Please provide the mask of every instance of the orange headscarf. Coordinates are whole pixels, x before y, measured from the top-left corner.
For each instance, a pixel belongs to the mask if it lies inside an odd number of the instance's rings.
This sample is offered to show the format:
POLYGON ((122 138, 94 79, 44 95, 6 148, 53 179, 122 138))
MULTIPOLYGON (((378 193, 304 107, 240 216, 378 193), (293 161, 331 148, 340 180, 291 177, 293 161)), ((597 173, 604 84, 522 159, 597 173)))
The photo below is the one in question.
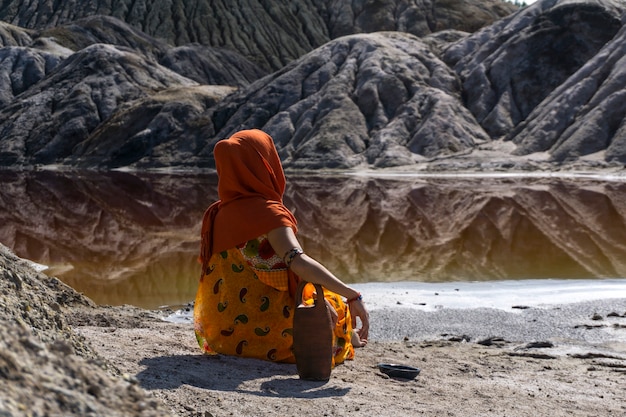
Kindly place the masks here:
POLYGON ((201 250, 200 259, 203 264, 203 273, 212 254, 223 251, 262 235, 277 227, 286 226, 297 230, 295 217, 283 204, 282 200, 286 182, 281 163, 272 138, 260 130, 241 130, 227 139, 217 142, 214 148, 214 155, 218 177, 218 194, 220 199, 208 208, 203 216, 201 250))

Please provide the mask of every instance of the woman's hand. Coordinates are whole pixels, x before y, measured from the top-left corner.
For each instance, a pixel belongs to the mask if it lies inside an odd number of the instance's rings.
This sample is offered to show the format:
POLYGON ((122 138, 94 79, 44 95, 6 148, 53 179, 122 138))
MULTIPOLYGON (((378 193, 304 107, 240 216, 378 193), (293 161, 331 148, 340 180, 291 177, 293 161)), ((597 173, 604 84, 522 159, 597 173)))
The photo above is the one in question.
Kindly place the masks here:
POLYGON ((369 331, 369 314, 362 300, 357 299, 350 302, 349 306, 352 319, 352 325, 354 329, 356 329, 357 323, 357 316, 361 322, 361 328, 357 329, 356 331, 362 344, 366 344, 368 339, 369 331))

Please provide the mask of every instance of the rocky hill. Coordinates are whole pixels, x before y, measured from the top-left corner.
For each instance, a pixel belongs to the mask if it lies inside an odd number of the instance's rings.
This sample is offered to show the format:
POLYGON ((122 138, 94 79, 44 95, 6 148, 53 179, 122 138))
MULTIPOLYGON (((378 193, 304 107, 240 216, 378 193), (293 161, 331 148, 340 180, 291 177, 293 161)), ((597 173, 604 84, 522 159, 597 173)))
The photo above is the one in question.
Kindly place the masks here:
POLYGON ((626 132, 621 127, 626 109, 621 93, 625 3, 613 0, 543 0, 521 10, 501 1, 451 1, 431 3, 420 1, 345 2, 308 1, 268 3, 246 2, 236 9, 228 2, 189 2, 173 7, 171 2, 115 2, 28 2, 8 1, 0 9, 0 38, 5 47, 0 50, 0 166, 15 168, 57 164, 85 168, 211 168, 214 142, 242 128, 262 128, 274 137, 287 169, 402 167, 408 169, 549 169, 560 163, 584 163, 591 166, 624 165, 626 132))
POLYGON ((453 45, 445 51, 444 60, 453 66, 462 79, 465 102, 476 119, 492 138, 504 137, 518 145, 515 154, 522 155, 546 151, 557 161, 568 160, 606 150, 606 159, 626 163, 625 133, 619 130, 626 114, 626 102, 623 98, 626 74, 619 62, 624 59, 623 47, 626 36, 623 20, 626 3, 617 1, 562 2, 545 0, 517 14, 502 20, 453 45))
MULTIPOLYGON (((311 0, 269 1, 247 0, 235 2, 228 0, 195 0, 187 1, 141 0, 68 0, 61 1, 39 0, 25 2, 21 0, 5 0, 0 7, 0 20, 20 27, 37 30, 67 25, 84 18, 96 15, 111 16, 150 36, 177 46, 195 44, 238 51, 266 70, 278 70, 291 61, 335 38, 350 34, 380 31, 400 31, 422 36, 444 29, 455 29, 472 32, 514 11, 514 6, 501 0, 450 0, 434 2, 423 0, 385 0, 373 2, 365 0, 346 1, 311 0)), ((110 37, 118 37, 113 32, 110 37)))

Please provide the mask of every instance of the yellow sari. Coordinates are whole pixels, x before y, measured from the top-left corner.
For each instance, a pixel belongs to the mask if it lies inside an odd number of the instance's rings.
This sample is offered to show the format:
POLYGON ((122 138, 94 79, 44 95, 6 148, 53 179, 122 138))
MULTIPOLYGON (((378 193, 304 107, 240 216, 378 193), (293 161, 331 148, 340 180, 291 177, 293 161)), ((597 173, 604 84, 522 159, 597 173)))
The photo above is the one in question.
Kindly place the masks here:
MULTIPOLYGON (((288 290, 288 271, 282 260, 274 254, 265 237, 246 242, 243 246, 212 254, 199 285, 194 305, 194 328, 199 345, 208 354, 225 354, 280 362, 295 363, 292 347, 293 315, 295 300, 288 290)), ((354 357, 354 349, 351 343, 352 327, 348 306, 339 295, 325 290, 324 295, 337 312, 339 318, 334 330, 334 351, 333 366, 354 357)), ((313 300, 313 285, 307 285, 303 298, 309 302, 313 300)))

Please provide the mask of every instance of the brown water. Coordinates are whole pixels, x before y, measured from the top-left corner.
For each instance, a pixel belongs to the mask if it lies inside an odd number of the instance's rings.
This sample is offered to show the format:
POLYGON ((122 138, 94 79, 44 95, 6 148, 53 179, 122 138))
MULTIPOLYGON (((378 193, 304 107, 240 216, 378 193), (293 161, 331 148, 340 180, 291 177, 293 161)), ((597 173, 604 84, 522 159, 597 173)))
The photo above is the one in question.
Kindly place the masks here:
MULTIPOLYGON (((348 282, 400 281, 405 280, 427 282, 560 278, 626 278, 626 183, 580 179, 380 178, 349 176, 289 176, 285 202, 299 219, 299 236, 306 251, 348 282)), ((0 171, 0 241, 20 256, 49 266, 48 274, 56 276, 100 304, 131 304, 149 308, 183 304, 193 299, 199 274, 197 260, 201 217, 206 207, 217 198, 215 175, 170 175, 115 173, 72 174, 49 172, 12 173, 0 171)))

